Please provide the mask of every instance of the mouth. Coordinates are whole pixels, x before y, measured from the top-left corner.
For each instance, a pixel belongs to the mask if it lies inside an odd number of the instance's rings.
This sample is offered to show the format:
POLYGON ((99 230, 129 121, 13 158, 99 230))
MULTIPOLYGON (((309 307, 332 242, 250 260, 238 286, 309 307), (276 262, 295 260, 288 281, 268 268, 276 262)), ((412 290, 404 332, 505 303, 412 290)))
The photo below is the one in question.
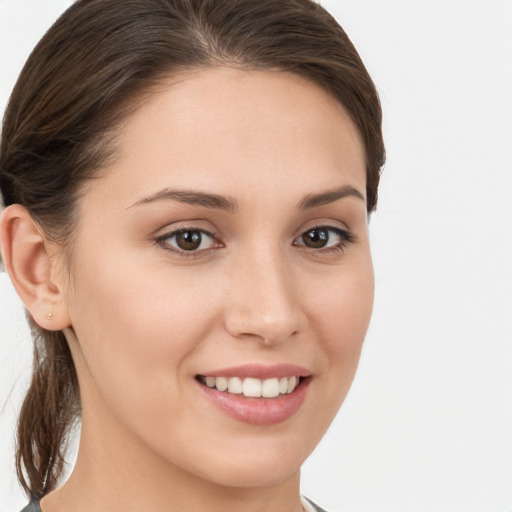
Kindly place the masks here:
POLYGON ((241 395, 248 398, 275 398, 281 395, 286 395, 291 393, 307 378, 293 375, 288 377, 275 377, 264 379, 249 377, 244 378, 235 376, 234 377, 218 376, 219 377, 199 375, 195 378, 201 383, 209 388, 235 395, 241 395))
POLYGON ((312 376, 307 370, 293 365, 281 365, 270 367, 265 367, 254 365, 245 366, 196 375, 195 379, 203 395, 222 412, 235 419, 246 423, 260 425, 270 425, 282 422, 294 416, 302 407, 312 376))

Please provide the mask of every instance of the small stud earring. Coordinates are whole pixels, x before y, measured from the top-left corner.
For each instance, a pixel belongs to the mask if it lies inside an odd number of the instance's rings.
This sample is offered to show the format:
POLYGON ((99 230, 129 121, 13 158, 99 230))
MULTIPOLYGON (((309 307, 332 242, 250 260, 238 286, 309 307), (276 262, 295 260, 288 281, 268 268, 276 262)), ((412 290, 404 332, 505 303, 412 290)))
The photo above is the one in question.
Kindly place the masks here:
POLYGON ((50 321, 53 317, 53 312, 52 314, 51 312, 47 314, 48 321, 49 319, 50 321))

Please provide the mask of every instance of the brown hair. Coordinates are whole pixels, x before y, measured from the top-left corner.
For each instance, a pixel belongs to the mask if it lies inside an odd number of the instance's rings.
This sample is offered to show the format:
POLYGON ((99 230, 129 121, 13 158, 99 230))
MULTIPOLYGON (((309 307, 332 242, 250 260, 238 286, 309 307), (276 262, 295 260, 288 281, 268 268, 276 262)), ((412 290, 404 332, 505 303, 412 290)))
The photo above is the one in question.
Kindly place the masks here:
MULTIPOLYGON (((140 104, 139 100, 164 78, 184 69, 221 66, 288 71, 310 80, 326 89, 344 106, 362 137, 366 153, 367 210, 375 209, 380 171, 384 161, 384 148, 381 130, 381 108, 375 87, 353 45, 332 16, 312 0, 78 0, 57 21, 39 43, 29 58, 14 88, 4 119, 0 152, 0 185, 5 206, 15 203, 25 206, 51 239, 68 245, 76 217, 75 205, 83 183, 97 175, 113 152, 109 143, 118 124, 140 104)), ((31 321, 35 346, 34 366, 32 380, 19 417, 16 465, 21 486, 31 495, 39 496, 54 488, 62 472, 67 434, 80 409, 78 380, 64 333, 44 330, 31 321)))

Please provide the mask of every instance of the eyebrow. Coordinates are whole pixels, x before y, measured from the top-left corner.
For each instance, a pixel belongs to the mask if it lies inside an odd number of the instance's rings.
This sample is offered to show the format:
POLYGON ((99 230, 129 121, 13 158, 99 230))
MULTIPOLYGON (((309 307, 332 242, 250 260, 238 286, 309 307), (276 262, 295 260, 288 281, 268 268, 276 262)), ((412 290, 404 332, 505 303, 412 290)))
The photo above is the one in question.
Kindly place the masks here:
POLYGON ((366 200, 362 193, 352 186, 346 185, 337 189, 325 191, 320 193, 308 194, 298 205, 299 210, 304 210, 314 208, 335 202, 340 199, 347 197, 354 197, 366 202, 366 200))
MULTIPOLYGON (((187 190, 165 189, 141 199, 133 204, 129 208, 139 205, 162 201, 171 200, 202 207, 221 210, 234 213, 240 209, 236 199, 216 194, 187 190)), ((339 188, 318 193, 306 195, 299 203, 297 207, 300 210, 306 210, 329 204, 346 197, 354 197, 366 202, 365 198, 362 193, 352 186, 346 185, 339 188)))
POLYGON ((169 189, 165 189, 142 199, 133 204, 129 208, 143 204, 167 200, 172 200, 196 206, 201 206, 206 208, 223 210, 232 213, 238 211, 238 202, 234 199, 220 195, 196 191, 169 189))

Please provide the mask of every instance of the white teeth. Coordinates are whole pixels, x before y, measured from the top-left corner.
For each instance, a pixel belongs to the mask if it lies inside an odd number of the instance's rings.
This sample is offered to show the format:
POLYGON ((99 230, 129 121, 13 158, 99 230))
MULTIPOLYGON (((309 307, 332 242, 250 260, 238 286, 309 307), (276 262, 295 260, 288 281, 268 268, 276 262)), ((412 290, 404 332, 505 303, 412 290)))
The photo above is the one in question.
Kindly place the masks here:
POLYGON ((292 392, 295 388, 297 384, 297 378, 294 376, 289 379, 288 384, 287 392, 288 394, 292 392))
POLYGON ((242 393, 242 381, 240 378, 236 377, 231 377, 233 378, 229 378, 229 380, 228 389, 229 393, 237 394, 242 393))
POLYGON ((267 379, 263 381, 261 389, 262 389, 262 396, 269 398, 275 397, 279 395, 279 380, 276 378, 270 378, 272 379, 267 379))
POLYGON ((260 397, 262 393, 262 387, 261 380, 253 378, 246 378, 243 382, 243 392, 244 396, 249 397, 260 397))
POLYGON ((295 376, 278 378, 272 378, 263 380, 254 378, 248 378, 242 379, 238 377, 213 377, 207 376, 202 378, 202 382, 211 388, 215 388, 220 391, 226 391, 233 394, 242 394, 247 397, 256 397, 273 398, 283 394, 288 394, 294 391, 300 382, 300 379, 295 376))
POLYGON ((217 377, 215 380, 215 387, 220 391, 224 391, 228 389, 228 379, 223 377, 217 377))

